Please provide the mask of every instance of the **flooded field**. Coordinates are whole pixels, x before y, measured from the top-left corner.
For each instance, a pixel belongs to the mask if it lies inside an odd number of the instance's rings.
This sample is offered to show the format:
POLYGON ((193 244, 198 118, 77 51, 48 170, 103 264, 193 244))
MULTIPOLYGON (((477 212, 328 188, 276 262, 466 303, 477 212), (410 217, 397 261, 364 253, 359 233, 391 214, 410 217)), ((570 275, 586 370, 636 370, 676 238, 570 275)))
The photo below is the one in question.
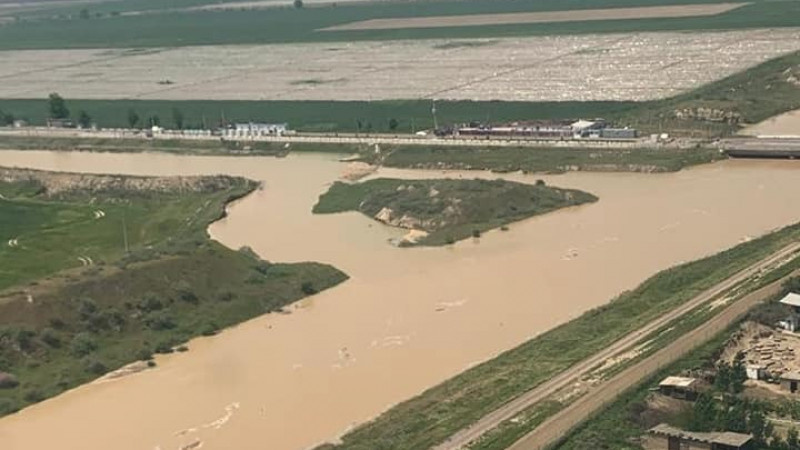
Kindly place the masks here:
POLYGON ((243 100, 359 100, 413 99, 494 100, 535 101, 646 100, 663 98, 698 87, 800 48, 800 28, 713 32, 679 33, 638 33, 461 40, 413 40, 160 48, 0 51, 0 98, 45 98, 53 91, 67 98, 96 99, 243 100))
POLYGON ((783 136, 800 137, 800 110, 794 110, 765 120, 759 123, 745 128, 738 134, 750 136, 783 136))
MULTIPOLYGON (((291 313, 262 316, 213 337, 191 341, 189 353, 159 357, 157 369, 114 381, 85 386, 0 420, 0 439, 4 450, 64 448, 132 450, 224 449, 301 449, 325 441, 436 383, 608 300, 661 269, 715 252, 800 219, 796 205, 800 184, 800 161, 730 161, 665 175, 580 173, 552 176, 510 174, 503 177, 528 183, 540 178, 555 186, 585 190, 599 196, 600 202, 537 217, 512 225, 509 232, 496 231, 446 248, 397 249, 386 242, 405 231, 387 228, 356 213, 311 216, 311 207, 327 186, 348 170, 332 155, 292 155, 286 159, 38 152, 0 152, 0 165, 54 170, 161 175, 227 173, 264 181, 264 189, 232 205, 229 217, 211 227, 211 235, 233 249, 247 244, 265 258, 277 261, 319 261, 332 263, 353 277, 343 285, 296 304, 291 313)), ((498 176, 490 173, 431 172, 383 169, 372 175, 401 178, 498 176)))

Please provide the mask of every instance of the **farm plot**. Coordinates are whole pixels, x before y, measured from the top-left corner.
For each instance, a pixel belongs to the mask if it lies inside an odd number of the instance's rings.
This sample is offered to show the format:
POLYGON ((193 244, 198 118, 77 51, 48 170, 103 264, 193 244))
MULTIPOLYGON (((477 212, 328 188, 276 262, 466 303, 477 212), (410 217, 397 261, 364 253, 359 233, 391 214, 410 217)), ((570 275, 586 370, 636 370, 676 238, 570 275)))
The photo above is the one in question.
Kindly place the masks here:
POLYGON ((495 39, 491 40, 431 40, 236 46, 212 46, 135 50, 61 50, 0 52, 0 98, 42 98, 55 91, 68 98, 103 99, 225 100, 355 100, 422 99, 547 101, 652 100, 677 94, 743 70, 779 55, 800 49, 800 28, 699 33, 640 33, 495 39))

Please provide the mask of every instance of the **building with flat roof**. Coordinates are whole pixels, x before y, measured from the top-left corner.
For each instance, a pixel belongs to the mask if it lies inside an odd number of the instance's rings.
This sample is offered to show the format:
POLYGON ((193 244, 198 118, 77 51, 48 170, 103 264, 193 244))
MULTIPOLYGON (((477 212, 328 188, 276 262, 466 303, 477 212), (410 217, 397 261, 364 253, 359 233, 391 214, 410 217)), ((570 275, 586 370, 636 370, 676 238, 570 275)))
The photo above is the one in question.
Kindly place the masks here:
POLYGON ((659 392, 663 395, 679 399, 692 400, 696 398, 697 394, 696 385, 697 387, 697 379, 688 377, 670 376, 659 382, 659 392))
POLYGON ((788 372, 780 376, 780 383, 782 390, 788 391, 790 393, 794 394, 798 392, 798 388, 800 385, 800 373, 796 372, 788 372))
POLYGON ((731 432, 689 432, 664 424, 660 424, 648 430, 649 443, 646 448, 650 450, 693 450, 697 449, 710 450, 753 450, 753 435, 731 432))

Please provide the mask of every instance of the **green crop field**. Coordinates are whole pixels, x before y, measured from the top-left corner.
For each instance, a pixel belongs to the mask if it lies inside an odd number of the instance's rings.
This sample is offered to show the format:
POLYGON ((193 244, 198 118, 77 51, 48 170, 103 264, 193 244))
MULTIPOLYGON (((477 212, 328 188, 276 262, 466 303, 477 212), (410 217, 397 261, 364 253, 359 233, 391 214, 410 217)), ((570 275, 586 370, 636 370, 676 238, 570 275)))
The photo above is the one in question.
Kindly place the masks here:
POLYGON ((209 177, 181 179, 83 175, 0 169, 0 326, 0 416, 55 395, 132 362, 151 359, 153 353, 167 353, 195 336, 213 334, 221 329, 278 309, 299 299, 345 281, 346 275, 330 266, 313 263, 281 264, 260 260, 251 250, 233 251, 207 238, 206 227, 223 214, 225 203, 253 191, 255 183, 241 178, 209 177))
MULTIPOLYGON (((600 2, 587 0, 491 0, 357 3, 332 5, 299 9, 287 8, 217 11, 180 11, 180 7, 191 6, 201 3, 189 0, 176 3, 177 9, 159 7, 151 1, 141 1, 122 7, 114 3, 86 6, 90 18, 80 18, 80 7, 20 16, 18 20, 0 27, 0 49, 83 48, 134 47, 336 41, 437 38, 453 38, 652 31, 707 30, 797 26, 800 15, 800 0, 757 0, 743 7, 715 16, 655 19, 609 20, 419 29, 321 32, 321 28, 369 19, 386 18, 611 8, 618 7, 653 6, 651 2, 640 0, 605 0, 600 2), (145 14, 119 15, 122 11, 149 11, 145 14)), ((704 0, 664 0, 659 5, 672 5, 720 2, 704 0)))

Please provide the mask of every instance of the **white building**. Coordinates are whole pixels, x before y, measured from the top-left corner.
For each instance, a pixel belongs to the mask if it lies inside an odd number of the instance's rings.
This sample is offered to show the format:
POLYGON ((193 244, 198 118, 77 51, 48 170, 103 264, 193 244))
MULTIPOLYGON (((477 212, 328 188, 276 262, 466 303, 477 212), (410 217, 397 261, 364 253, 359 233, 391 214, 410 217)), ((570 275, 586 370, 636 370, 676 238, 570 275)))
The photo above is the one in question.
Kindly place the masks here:
POLYGON ((800 294, 790 293, 779 301, 781 304, 786 305, 790 308, 790 313, 788 317, 780 322, 779 325, 787 331, 794 332, 800 330, 800 294))
POLYGON ((246 137, 269 136, 280 136, 286 133, 288 129, 288 125, 285 123, 278 124, 262 123, 249 122, 245 123, 235 123, 225 130, 225 137, 246 137))

